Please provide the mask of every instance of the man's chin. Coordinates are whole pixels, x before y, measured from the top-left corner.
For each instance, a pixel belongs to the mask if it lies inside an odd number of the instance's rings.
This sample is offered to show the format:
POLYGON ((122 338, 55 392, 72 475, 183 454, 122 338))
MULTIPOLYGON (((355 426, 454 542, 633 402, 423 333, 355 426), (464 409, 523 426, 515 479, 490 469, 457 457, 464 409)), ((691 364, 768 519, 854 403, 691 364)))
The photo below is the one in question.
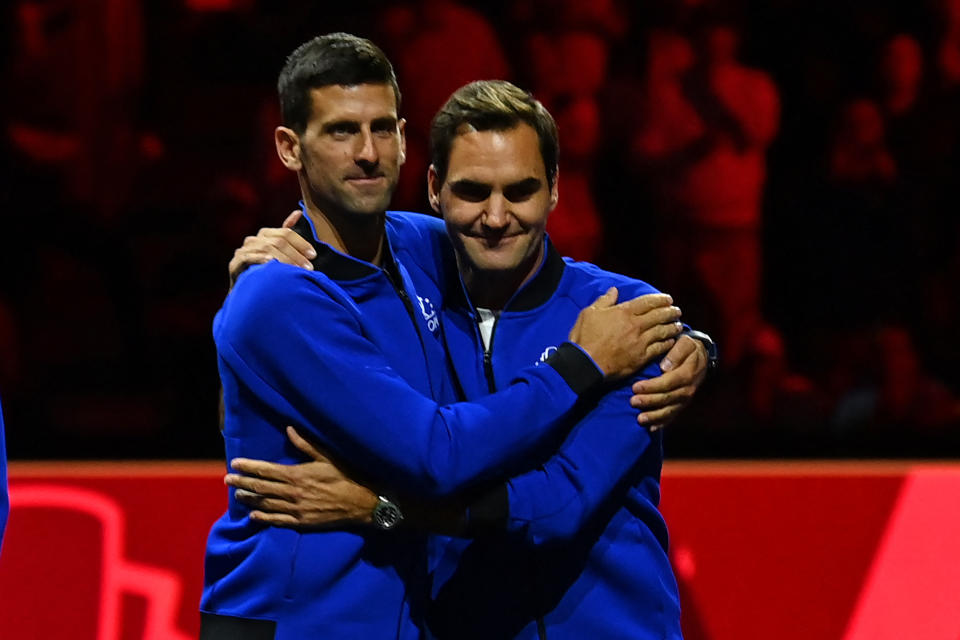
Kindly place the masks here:
POLYGON ((350 214, 359 217, 364 217, 375 216, 383 213, 388 208, 392 194, 377 198, 365 199, 355 199, 349 203, 346 209, 350 214))
POLYGON ((512 257, 498 256, 472 256, 477 259, 471 261, 474 269, 478 272, 488 274, 492 276, 499 275, 506 275, 517 270, 521 267, 521 261, 512 257))

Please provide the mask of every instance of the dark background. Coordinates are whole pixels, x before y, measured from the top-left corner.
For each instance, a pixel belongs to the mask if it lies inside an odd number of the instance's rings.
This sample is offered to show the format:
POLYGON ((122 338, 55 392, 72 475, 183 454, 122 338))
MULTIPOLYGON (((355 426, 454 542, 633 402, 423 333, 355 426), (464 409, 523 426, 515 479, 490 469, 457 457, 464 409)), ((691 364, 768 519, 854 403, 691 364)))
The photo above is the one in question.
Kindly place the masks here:
POLYGON ((341 29, 371 38, 385 49, 398 69, 410 154, 394 207, 424 211, 425 132, 430 116, 452 90, 472 78, 505 77, 533 91, 557 117, 561 134, 561 206, 551 220, 550 234, 565 252, 648 281, 674 295, 690 323, 717 338, 725 364, 667 436, 668 456, 955 456, 960 450, 960 321, 957 194, 960 99, 960 1, 944 0, 909 2, 801 0, 605 2, 279 2, 232 0, 17 0, 2 9, 2 190, 0 194, 0 383, 11 458, 205 458, 222 456, 217 417, 218 382, 210 325, 227 289, 227 263, 244 236, 280 222, 299 199, 295 180, 276 161, 271 132, 278 121, 274 82, 287 52, 313 35, 341 29), (720 74, 711 64, 710 34, 739 37, 739 51, 720 74))

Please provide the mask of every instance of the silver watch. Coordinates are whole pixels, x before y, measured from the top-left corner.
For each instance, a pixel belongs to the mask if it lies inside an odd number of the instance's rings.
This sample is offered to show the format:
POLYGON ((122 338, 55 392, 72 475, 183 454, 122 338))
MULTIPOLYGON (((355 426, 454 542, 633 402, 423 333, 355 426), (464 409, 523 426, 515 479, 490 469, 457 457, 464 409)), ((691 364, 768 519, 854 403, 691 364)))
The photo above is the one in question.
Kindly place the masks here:
POLYGON ((381 495, 373 509, 372 516, 373 523, 378 529, 386 531, 395 528, 404 518, 402 513, 398 506, 392 501, 386 497, 381 495))

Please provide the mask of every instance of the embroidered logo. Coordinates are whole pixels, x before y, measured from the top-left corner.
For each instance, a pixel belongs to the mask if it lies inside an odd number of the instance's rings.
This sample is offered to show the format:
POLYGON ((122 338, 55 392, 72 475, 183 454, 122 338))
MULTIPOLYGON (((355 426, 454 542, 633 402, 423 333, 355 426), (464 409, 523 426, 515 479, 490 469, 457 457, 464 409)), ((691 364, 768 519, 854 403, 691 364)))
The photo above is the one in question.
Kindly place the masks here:
POLYGON ((429 330, 433 333, 436 333, 439 328, 439 318, 435 309, 431 301, 427 298, 417 296, 421 312, 425 320, 429 330))

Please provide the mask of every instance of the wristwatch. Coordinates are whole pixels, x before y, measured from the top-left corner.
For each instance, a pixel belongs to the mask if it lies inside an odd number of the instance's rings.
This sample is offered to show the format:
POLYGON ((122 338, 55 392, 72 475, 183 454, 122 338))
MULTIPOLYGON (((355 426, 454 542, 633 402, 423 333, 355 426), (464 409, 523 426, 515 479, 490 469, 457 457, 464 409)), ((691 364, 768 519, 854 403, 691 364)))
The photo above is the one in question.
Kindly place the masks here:
POLYGON ((387 497, 381 495, 373 509, 372 516, 373 523, 378 529, 386 531, 393 529, 404 519, 404 517, 399 507, 387 497))
POLYGON ((707 351, 708 360, 707 367, 707 371, 716 371, 719 366, 719 358, 718 349, 716 345, 709 335, 700 331, 690 329, 683 332, 683 334, 699 341, 703 344, 707 351))

